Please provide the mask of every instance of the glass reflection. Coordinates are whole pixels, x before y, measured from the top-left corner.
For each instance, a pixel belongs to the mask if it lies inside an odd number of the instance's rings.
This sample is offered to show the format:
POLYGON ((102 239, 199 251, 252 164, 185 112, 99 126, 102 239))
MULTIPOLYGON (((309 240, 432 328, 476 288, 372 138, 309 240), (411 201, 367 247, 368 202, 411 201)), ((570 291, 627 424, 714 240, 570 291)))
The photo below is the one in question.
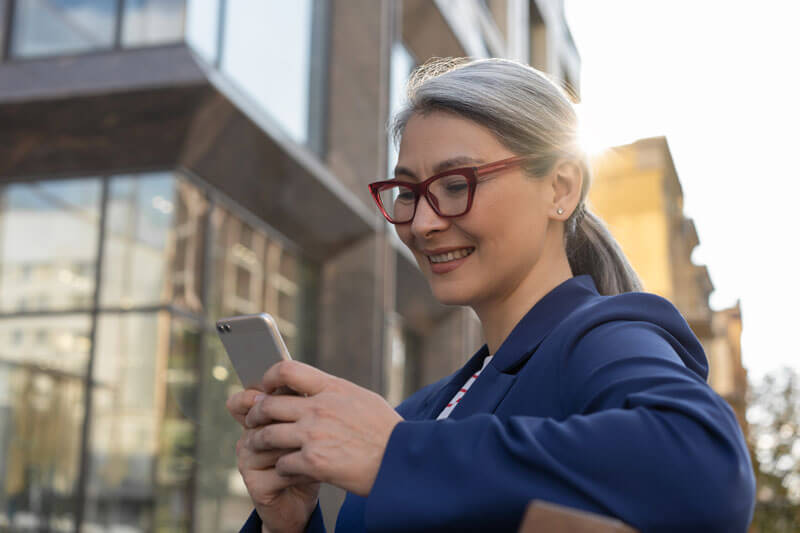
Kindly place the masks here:
POLYGON ((188 0, 186 11, 186 38, 188 43, 207 61, 211 64, 216 64, 218 57, 219 21, 220 9, 220 0, 188 0))
MULTIPOLYGON (((416 61, 411 53, 403 43, 399 41, 393 44, 391 52, 390 65, 390 73, 389 88, 390 92, 389 99, 389 116, 394 117, 400 110, 405 102, 406 97, 405 88, 407 79, 416 65, 416 61)), ((387 175, 391 178, 394 174, 394 168, 397 162, 398 153, 398 149, 390 135, 388 140, 387 175)))
POLYGON ((111 48, 114 42, 116 0, 23 0, 15 3, 12 37, 11 54, 18 57, 30 57, 111 48))
POLYGON ((211 216, 212 238, 212 269, 209 306, 212 320, 225 316, 266 312, 274 316, 290 352, 295 359, 302 359, 304 347, 300 343, 298 321, 302 318, 305 307, 302 301, 304 295, 300 292, 301 281, 310 276, 308 267, 292 252, 273 239, 268 239, 265 233, 249 225, 222 207, 215 207, 211 216))
POLYGON ((265 257, 267 246, 267 238, 265 234, 242 221, 224 208, 215 205, 211 215, 213 273, 211 277, 211 286, 209 306, 212 320, 225 316, 257 313, 263 311, 264 279, 266 272, 265 257))
POLYGON ((300 143, 306 143, 308 135, 309 80, 312 27, 312 0, 238 0, 234 2, 228 2, 224 22, 222 54, 222 70, 283 126, 292 138, 300 143))
POLYGON ((81 443, 92 308, 95 287, 102 180, 90 179, 7 185, 0 189, 0 312, 7 313, 0 324, 0 531, 40 530, 73 531, 81 445, 89 452, 83 532, 187 531, 190 525, 201 531, 237 531, 251 504, 237 470, 234 449, 240 430, 225 410, 225 399, 240 386, 215 333, 202 334, 202 322, 227 315, 266 311, 274 315, 293 355, 303 360, 312 346, 316 269, 264 229, 244 222, 234 207, 209 209, 208 199, 189 181, 171 172, 109 177, 100 311, 97 316, 95 357, 91 382, 92 418, 87 442, 81 443), (206 239, 212 247, 209 312, 202 303, 206 239), (167 303, 180 307, 181 318, 152 308, 167 303), (20 311, 36 311, 39 315, 7 316, 20 311))
POLYGON ((186 0, 124 0, 121 43, 127 47, 161 44, 181 41, 184 27, 185 5, 186 0))
POLYGON ((93 416, 90 443, 90 473, 87 489, 86 530, 104 531, 123 528, 127 531, 188 531, 190 502, 189 486, 193 465, 195 431, 192 419, 196 393, 199 334, 194 326, 163 312, 102 315, 99 321, 93 397, 93 416))
POLYGON ((232 453, 241 434, 241 427, 228 414, 225 403, 230 394, 242 389, 240 383, 220 342, 215 333, 208 333, 205 338, 206 345, 199 405, 200 420, 196 455, 198 465, 195 489, 195 531, 202 533, 233 533, 239 531, 242 524, 241 518, 250 512, 252 504, 238 470, 235 453, 232 453))
POLYGON ((170 173, 120 176, 112 179, 109 189, 109 203, 107 213, 103 284, 101 298, 102 305, 126 308, 137 306, 171 303, 196 311, 203 309, 200 297, 203 273, 203 243, 207 203, 203 195, 188 183, 170 173))
POLYGON ((0 59, 4 58, 5 39, 6 23, 7 10, 9 5, 9 0, 0 0, 0 59))
POLYGON ((56 317, 37 318, 29 317, 0 320, 0 479, 5 480, 0 487, 0 523, 12 531, 43 530, 74 531, 74 492, 79 473, 81 431, 84 419, 84 379, 89 350, 90 317, 86 315, 68 315, 56 317))
POLYGON ((5 312, 79 308, 88 308, 91 304, 95 286, 95 261, 99 228, 99 217, 101 186, 99 179, 86 179, 10 185, 0 191, 0 311, 5 312))

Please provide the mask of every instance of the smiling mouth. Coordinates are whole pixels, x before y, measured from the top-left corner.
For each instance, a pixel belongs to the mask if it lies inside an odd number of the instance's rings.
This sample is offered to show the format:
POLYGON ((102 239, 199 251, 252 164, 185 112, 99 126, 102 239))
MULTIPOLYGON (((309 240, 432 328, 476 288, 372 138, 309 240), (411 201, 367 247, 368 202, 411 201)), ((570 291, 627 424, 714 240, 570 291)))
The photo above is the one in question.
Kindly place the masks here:
POLYGON ((429 261, 434 264, 443 263, 466 257, 470 255, 474 252, 475 248, 471 247, 453 251, 441 254, 428 256, 429 261))

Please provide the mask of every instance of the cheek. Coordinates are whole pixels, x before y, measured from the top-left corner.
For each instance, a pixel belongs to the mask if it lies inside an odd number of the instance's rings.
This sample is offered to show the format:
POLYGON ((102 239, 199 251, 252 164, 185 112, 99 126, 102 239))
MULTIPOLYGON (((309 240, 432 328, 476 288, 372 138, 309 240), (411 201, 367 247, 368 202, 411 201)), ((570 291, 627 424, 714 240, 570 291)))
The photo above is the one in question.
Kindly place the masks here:
POLYGON ((395 226, 395 229, 399 238, 410 251, 420 265, 422 267, 420 254, 416 251, 412 245, 413 243, 413 237, 410 229, 410 225, 403 225, 399 226, 395 226))
POLYGON ((395 225, 394 227, 397 234, 400 239, 407 247, 411 249, 411 245, 412 239, 409 225, 400 225, 402 226, 395 225))

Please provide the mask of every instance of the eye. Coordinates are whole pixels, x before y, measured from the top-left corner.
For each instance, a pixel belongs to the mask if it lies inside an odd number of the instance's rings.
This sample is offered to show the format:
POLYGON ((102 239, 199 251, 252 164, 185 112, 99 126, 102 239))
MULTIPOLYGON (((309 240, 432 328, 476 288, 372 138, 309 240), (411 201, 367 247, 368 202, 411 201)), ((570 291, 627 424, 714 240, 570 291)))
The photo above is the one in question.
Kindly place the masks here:
POLYGON ((396 197, 396 201, 406 203, 410 203, 414 201, 414 193, 409 190, 399 189, 396 197))
POLYGON ((438 183, 436 188, 440 194, 443 193, 451 197, 455 197, 467 194, 469 186, 468 181, 461 176, 450 176, 444 178, 438 183))
POLYGON ((451 193, 459 193, 467 191, 468 185, 464 182, 455 182, 446 184, 446 190, 451 193))

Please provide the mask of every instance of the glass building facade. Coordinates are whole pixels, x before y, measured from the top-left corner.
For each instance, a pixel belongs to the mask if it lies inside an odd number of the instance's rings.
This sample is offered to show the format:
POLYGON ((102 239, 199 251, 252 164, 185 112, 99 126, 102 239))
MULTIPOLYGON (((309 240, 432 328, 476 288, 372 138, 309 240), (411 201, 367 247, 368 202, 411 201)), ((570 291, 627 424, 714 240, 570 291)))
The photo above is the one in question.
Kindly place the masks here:
MULTIPOLYGON (((292 356, 382 394, 394 405, 418 388, 451 372, 479 345, 474 321, 466 312, 436 303, 414 261, 375 210, 366 185, 391 173, 398 154, 383 128, 403 102, 405 79, 414 66, 430 57, 476 55, 474 43, 498 43, 499 35, 486 39, 489 2, 356 2, 345 0, 0 0, 0 532, 237 532, 253 507, 236 466, 235 444, 242 432, 225 408, 225 400, 240 387, 212 324, 221 317, 265 311, 275 316, 292 356)), ((320 500, 329 530, 341 500, 341 491, 323 483, 320 500)))
POLYGON ((304 359, 314 340, 300 336, 301 323, 313 308, 314 266, 267 226, 243 218, 235 205, 202 188, 180 172, 158 172, 8 184, 0 188, 0 427, 0 530, 73 531, 77 505, 83 507, 83 531, 190 531, 237 531, 250 505, 232 451, 240 431, 223 406, 239 384, 215 335, 212 323, 217 317, 265 311, 274 315, 294 357, 304 359))
POLYGON ((312 51, 320 45, 313 40, 320 33, 315 27, 315 10, 323 11, 325 3, 308 0, 235 0, 0 0, 0 43, 9 43, 7 52, 0 50, 8 59, 17 60, 139 48, 186 42, 208 64, 218 69, 251 100, 277 122, 292 139, 302 144, 308 143, 315 127, 309 114, 310 100, 314 95, 311 85, 318 86, 320 80, 312 80, 312 51))

